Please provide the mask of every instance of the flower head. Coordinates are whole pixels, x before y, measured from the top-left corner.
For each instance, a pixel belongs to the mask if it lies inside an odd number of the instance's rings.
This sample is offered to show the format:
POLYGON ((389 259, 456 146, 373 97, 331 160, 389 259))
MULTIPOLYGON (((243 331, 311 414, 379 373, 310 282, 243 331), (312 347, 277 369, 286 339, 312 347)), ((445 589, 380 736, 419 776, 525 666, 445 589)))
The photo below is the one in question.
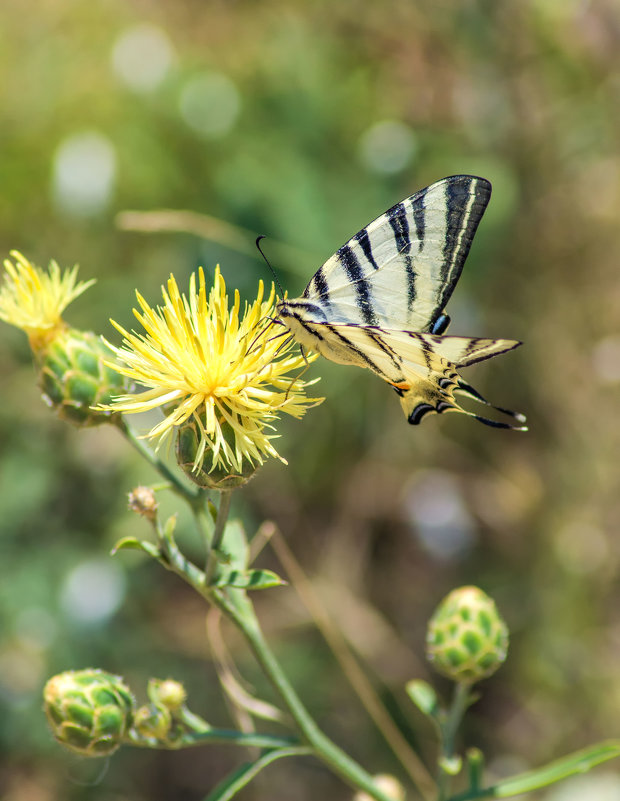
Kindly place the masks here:
POLYGON ((0 319, 25 331, 37 364, 39 384, 45 401, 63 419, 80 426, 93 426, 113 421, 115 416, 106 410, 92 408, 109 402, 113 394, 117 394, 124 389, 122 378, 103 363, 108 353, 99 337, 92 332, 72 328, 62 318, 62 313, 69 303, 85 291, 95 281, 77 282, 77 266, 63 272, 56 262, 52 261, 47 272, 33 265, 19 252, 11 251, 14 261, 4 260, 5 273, 3 285, 0 289, 0 319))
POLYGON ((109 346, 121 362, 112 366, 121 374, 148 389, 116 398, 109 408, 122 413, 135 413, 161 407, 166 417, 145 435, 159 443, 174 431, 189 427, 197 434, 192 469, 196 474, 204 467, 210 471, 217 468, 244 475, 248 465, 260 465, 267 456, 280 457, 273 445, 273 421, 283 412, 301 418, 307 407, 320 401, 304 396, 307 383, 295 378, 290 373, 304 367, 305 359, 300 353, 291 353, 293 343, 278 336, 267 322, 274 313, 275 288, 264 301, 264 286, 260 281, 257 299, 240 311, 241 301, 236 290, 230 310, 224 279, 216 267, 213 287, 207 291, 203 270, 191 276, 189 296, 181 294, 173 275, 162 289, 164 305, 153 309, 138 292, 139 309, 133 312, 144 329, 144 333, 129 332, 112 320, 124 339, 122 347, 109 346))
POLYGON ((427 655, 437 671, 458 682, 472 683, 491 675, 501 666, 507 655, 509 636, 508 628, 500 615, 492 598, 476 586, 466 586, 455 589, 444 598, 430 619, 427 632, 427 655))
POLYGON ((17 251, 10 251, 15 263, 8 259, 4 260, 5 274, 5 281, 0 291, 0 319, 25 331, 28 335, 32 349, 35 353, 45 348, 50 341, 54 339, 58 331, 66 326, 61 316, 65 308, 95 281, 77 282, 77 265, 63 272, 55 261, 51 261, 48 272, 35 266, 17 251))
POLYGON ((87 669, 76 671, 67 671, 50 678, 44 689, 44 710, 55 738, 65 746, 85 756, 106 756, 114 752, 125 739, 132 724, 135 706, 133 695, 121 678, 98 669, 87 669))

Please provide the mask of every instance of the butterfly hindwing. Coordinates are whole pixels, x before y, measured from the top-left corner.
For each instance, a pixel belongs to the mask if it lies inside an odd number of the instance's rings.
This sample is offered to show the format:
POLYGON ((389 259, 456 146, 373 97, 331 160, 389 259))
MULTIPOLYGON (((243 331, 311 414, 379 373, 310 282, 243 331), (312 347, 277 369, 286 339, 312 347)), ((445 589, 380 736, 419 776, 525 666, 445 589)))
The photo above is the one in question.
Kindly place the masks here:
POLYGON ((461 175, 446 178, 398 203, 360 231, 335 253, 315 274, 304 291, 303 297, 321 306, 332 321, 408 329, 422 332, 430 331, 443 312, 460 274, 474 235, 491 194, 491 184, 483 178, 461 175))
POLYGON ((426 414, 455 411, 467 414, 488 425, 506 428, 521 428, 512 424, 488 419, 462 408, 454 394, 461 394, 515 418, 520 422, 526 420, 523 416, 491 404, 459 376, 457 369, 508 351, 522 344, 514 340, 443 336, 369 326, 360 326, 348 324, 325 323, 312 326, 324 342, 333 342, 347 354, 350 363, 371 369, 398 392, 403 410, 410 424, 418 424, 426 414))

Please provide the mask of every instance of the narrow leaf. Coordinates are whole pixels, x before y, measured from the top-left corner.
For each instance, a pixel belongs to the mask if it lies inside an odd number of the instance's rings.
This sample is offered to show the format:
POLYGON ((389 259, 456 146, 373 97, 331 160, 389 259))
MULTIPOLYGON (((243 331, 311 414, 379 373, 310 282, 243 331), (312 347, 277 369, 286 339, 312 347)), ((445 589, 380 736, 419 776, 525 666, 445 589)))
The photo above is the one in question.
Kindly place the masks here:
POLYGON ((436 693, 430 684, 422 680, 414 680, 408 682, 405 688, 407 693, 412 701, 422 713, 435 719, 439 711, 439 705, 436 693))
POLYGON ((133 537, 126 537, 119 540, 114 546, 111 551, 111 555, 115 555, 118 551, 131 549, 146 552, 149 556, 158 559, 162 556, 157 546, 147 541, 139 540, 133 537))
POLYGON ((609 740, 573 753, 552 762, 547 765, 502 781, 493 786, 490 796, 498 798, 503 798, 532 791, 539 788, 544 787, 576 774, 583 773, 604 762, 620 756, 620 740, 609 740))
POLYGON ((291 747, 293 748, 272 749, 265 752, 254 762, 246 763, 226 778, 206 797, 203 801, 229 801, 255 777, 259 772, 277 759, 289 756, 305 755, 309 753, 309 749, 304 747, 291 747))
POLYGON ((216 578, 213 586, 222 587, 226 586, 240 589, 255 590, 265 589, 286 584, 282 578, 272 571, 266 570, 254 570, 246 571, 232 570, 223 573, 216 578))

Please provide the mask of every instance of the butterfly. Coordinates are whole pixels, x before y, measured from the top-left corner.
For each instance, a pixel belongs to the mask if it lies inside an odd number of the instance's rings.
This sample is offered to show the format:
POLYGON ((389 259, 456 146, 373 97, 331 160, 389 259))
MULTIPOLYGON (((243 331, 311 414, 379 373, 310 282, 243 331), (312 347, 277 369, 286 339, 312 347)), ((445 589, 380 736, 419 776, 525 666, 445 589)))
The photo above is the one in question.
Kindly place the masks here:
POLYGON ((437 182, 398 203, 361 230, 316 271, 300 298, 280 300, 277 306, 277 318, 303 349, 312 349, 336 363, 369 368, 394 389, 409 423, 416 425, 429 414, 457 411, 493 427, 526 430, 524 415, 493 405, 459 376, 458 369, 509 351, 522 343, 514 340, 445 336, 450 320, 445 310, 460 275, 476 231, 491 194, 491 182, 479 177, 455 174, 437 182), (515 419, 515 423, 493 420, 462 408, 455 396, 459 394, 515 419))

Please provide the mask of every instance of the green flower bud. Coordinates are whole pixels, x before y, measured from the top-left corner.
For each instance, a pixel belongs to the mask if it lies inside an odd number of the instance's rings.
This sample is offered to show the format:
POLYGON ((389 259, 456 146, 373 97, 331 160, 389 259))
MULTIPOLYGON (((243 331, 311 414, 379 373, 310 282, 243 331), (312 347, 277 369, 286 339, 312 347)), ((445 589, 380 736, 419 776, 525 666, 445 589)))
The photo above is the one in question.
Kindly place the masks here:
POLYGON ((109 353, 99 338, 93 333, 63 326, 45 347, 35 353, 39 369, 39 383, 45 401, 56 410, 60 418, 80 426, 93 426, 108 422, 114 417, 114 413, 106 410, 96 410, 91 407, 110 402, 113 396, 124 393, 124 380, 121 375, 104 364, 104 360, 109 357, 109 353))
MULTIPOLYGON (((195 484, 204 489, 225 490, 235 489, 245 484, 255 473, 257 466, 248 460, 244 460, 240 472, 219 463, 211 470, 207 469, 211 461, 207 452, 201 467, 195 470, 195 463, 200 463, 202 459, 197 459, 199 448, 204 447, 204 438, 193 419, 180 426, 178 432, 176 450, 177 462, 183 471, 195 484)), ((222 428, 226 442, 233 448, 235 447, 234 434, 226 424, 222 428)))
POLYGON ((508 646, 508 628, 498 612, 494 601, 476 586, 466 586, 454 590, 442 601, 429 621, 427 636, 427 656, 437 671, 455 681, 472 683, 493 674, 506 658, 508 646))
POLYGON ((87 669, 78 671, 68 671, 52 677, 44 687, 44 710, 55 738, 63 745, 83 755, 95 757, 109 755, 119 747, 133 723, 134 699, 130 691, 121 678, 97 669, 87 669))
POLYGON ((166 739, 170 731, 172 720, 170 710, 163 706, 152 703, 140 707, 136 712, 134 718, 134 724, 135 728, 142 736, 156 739, 162 741, 166 739))
POLYGON ((162 680, 156 679, 149 679, 147 692, 150 700, 155 704, 161 705, 172 711, 178 710, 185 702, 187 697, 187 693, 183 685, 178 681, 171 679, 162 680))

